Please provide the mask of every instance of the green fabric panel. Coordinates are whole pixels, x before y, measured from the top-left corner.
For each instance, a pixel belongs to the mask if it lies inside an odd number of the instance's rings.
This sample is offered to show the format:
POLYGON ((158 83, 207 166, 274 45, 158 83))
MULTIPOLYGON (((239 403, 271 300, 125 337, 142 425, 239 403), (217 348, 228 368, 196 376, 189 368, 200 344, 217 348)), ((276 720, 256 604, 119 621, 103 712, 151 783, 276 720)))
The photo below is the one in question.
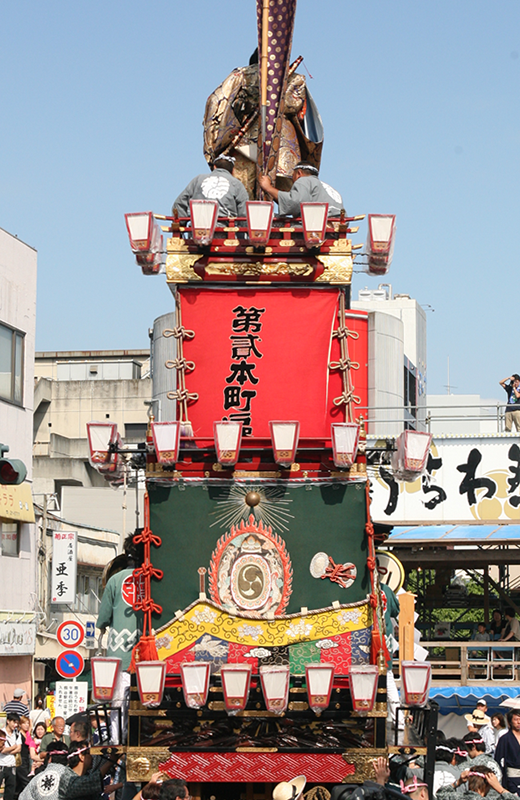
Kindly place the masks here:
POLYGON ((321 661, 321 650, 316 646, 316 642, 304 642, 289 646, 290 667, 291 675, 305 675, 305 665, 309 663, 316 663, 321 661))
MULTIPOLYGON (((366 519, 365 498, 365 484, 359 483, 350 485, 337 483, 329 486, 312 485, 310 492, 306 487, 282 487, 283 499, 290 501, 282 507, 292 516, 284 518, 287 531, 273 521, 272 528, 285 542, 293 567, 292 595, 285 613, 298 613, 301 607, 307 607, 310 611, 331 606, 332 602, 348 603, 363 600, 369 591, 369 577, 366 565, 367 543, 364 528, 366 519), (357 579, 350 588, 345 589, 327 579, 312 578, 309 569, 311 559, 318 552, 325 552, 337 563, 353 562, 357 569, 357 579)), ((178 609, 184 609, 198 598, 199 586, 198 567, 209 567, 212 553, 220 537, 231 528, 231 524, 219 528, 226 506, 221 503, 230 495, 227 487, 187 485, 182 488, 151 484, 149 489, 152 532, 162 538, 162 547, 152 549, 152 563, 164 571, 163 581, 153 581, 152 589, 153 599, 163 607, 163 615, 154 621, 154 628, 170 621, 178 609)))

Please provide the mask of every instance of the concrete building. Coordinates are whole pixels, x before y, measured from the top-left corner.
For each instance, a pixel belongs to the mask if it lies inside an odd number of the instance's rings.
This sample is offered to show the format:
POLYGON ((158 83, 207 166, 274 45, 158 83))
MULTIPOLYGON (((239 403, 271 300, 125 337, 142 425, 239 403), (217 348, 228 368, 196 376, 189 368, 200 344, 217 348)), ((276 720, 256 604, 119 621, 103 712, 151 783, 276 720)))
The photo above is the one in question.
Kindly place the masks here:
POLYGON ((362 289, 358 293, 358 300, 351 303, 352 309, 368 311, 368 339, 369 431, 380 435, 398 435, 405 426, 417 430, 425 430, 426 380, 427 359, 426 344, 426 313, 417 301, 404 294, 393 295, 391 284, 380 284, 377 290, 362 289))
POLYGON ((476 394, 454 394, 432 395, 428 394, 426 402, 427 408, 426 416, 428 430, 435 434, 488 434, 499 433, 505 431, 504 424, 505 394, 502 402, 495 399, 484 399, 476 394))
POLYGON ((16 486, 0 485, 0 533, 1 537, 0 576, 0 704, 12 698, 14 687, 23 687, 31 697, 32 669, 37 617, 36 588, 37 567, 34 516, 31 494, 32 472, 32 431, 36 302, 37 255, 35 249, 0 228, 0 443, 9 447, 6 457, 23 461, 27 468, 26 482, 16 486))

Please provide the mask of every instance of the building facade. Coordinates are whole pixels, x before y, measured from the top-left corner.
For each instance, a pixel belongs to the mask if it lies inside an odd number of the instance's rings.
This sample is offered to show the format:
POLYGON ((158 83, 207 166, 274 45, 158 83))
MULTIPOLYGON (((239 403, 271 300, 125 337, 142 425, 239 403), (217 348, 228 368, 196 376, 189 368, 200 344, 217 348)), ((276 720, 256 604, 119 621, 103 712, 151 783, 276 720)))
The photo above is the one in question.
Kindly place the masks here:
POLYGON ((39 612, 36 593, 37 566, 34 515, 31 494, 32 474, 32 444, 37 254, 35 249, 0 228, 0 443, 10 448, 5 457, 23 461, 27 468, 27 479, 19 486, 0 485, 0 531, 1 537, 0 576, 0 704, 11 698, 13 689, 22 686, 31 697, 32 665, 39 612))

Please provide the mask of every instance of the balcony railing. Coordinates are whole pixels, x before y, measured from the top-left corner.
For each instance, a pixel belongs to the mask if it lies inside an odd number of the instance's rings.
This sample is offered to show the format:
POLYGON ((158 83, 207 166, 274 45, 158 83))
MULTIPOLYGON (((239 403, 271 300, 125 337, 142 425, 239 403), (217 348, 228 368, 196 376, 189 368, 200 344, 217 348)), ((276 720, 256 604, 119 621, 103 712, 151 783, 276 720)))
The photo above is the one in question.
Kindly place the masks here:
POLYGON ((425 641, 419 643, 429 651, 429 660, 432 665, 432 682, 445 685, 465 686, 472 685, 517 682, 520 676, 520 642, 442 641, 425 641))
POLYGON ((505 433, 505 404, 497 403, 491 404, 470 405, 464 404, 447 406, 435 404, 420 405, 380 406, 356 406, 356 415, 361 414, 365 421, 368 433, 392 433, 394 428, 413 427, 419 430, 425 430, 432 433, 467 433, 480 434, 505 433), (384 430, 387 425, 389 430, 384 430))

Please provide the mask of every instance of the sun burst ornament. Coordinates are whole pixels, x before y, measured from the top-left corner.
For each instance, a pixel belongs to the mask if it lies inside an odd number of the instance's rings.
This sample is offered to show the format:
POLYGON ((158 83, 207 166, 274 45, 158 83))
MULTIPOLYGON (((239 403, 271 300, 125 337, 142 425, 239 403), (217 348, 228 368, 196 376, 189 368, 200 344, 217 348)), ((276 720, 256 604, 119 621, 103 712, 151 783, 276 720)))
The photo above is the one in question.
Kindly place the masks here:
POLYGON ((247 521, 252 513, 256 521, 261 521, 274 529, 289 530, 289 521, 295 517, 288 511, 292 500, 287 498, 284 489, 278 487, 246 486, 234 486, 222 491, 221 499, 216 500, 217 510, 212 513, 216 519, 209 527, 215 527, 226 528, 232 525, 237 525, 243 520, 247 521))

